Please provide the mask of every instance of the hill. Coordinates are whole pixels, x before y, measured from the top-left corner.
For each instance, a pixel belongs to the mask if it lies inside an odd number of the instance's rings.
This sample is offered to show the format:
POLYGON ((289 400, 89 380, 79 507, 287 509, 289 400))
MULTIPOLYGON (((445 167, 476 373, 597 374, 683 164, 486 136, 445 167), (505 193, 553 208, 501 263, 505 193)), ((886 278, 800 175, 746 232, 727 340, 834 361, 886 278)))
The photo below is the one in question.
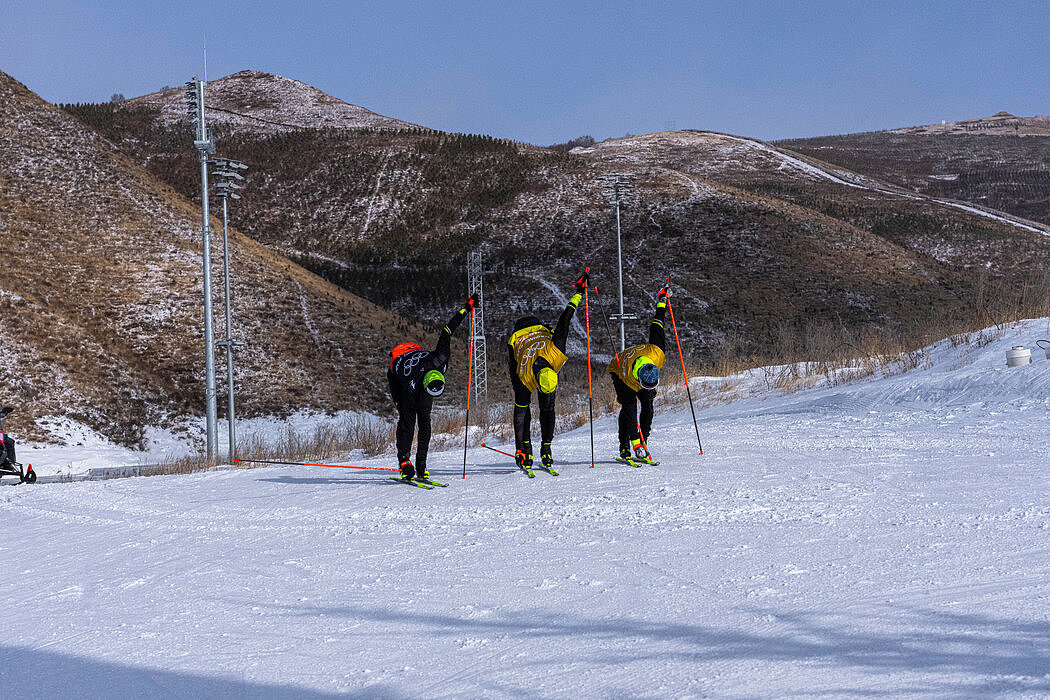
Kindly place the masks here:
MULTIPOLYGON (((616 273, 615 219, 596 178, 613 170, 637 176, 636 198, 623 212, 627 309, 646 317, 662 279, 669 276, 676 286, 686 353, 703 364, 761 363, 846 352, 880 337, 913 345, 954 330, 1015 316, 1020 305, 1032 306, 1049 248, 1044 227, 991 211, 981 211, 927 197, 750 139, 692 130, 614 139, 567 153, 487 137, 399 128, 312 128, 274 132, 231 128, 218 134, 219 152, 248 162, 253 174, 232 217, 241 230, 327 279, 378 304, 429 323, 438 323, 464 288, 464 259, 468 249, 481 249, 494 273, 487 282, 488 331, 500 339, 517 316, 529 312, 553 320, 579 267, 591 266, 609 307, 616 273)), ((132 100, 123 104, 67 107, 112 137, 119 148, 186 197, 195 197, 194 152, 157 110, 132 100)), ((602 326, 598 327, 603 353, 610 349, 602 326)), ((497 342, 492 361, 503 362, 497 342)), ((632 337, 643 332, 641 323, 632 326, 632 337)), ((258 75, 264 89, 272 79, 258 75)))
MULTIPOLYGON (((416 125, 378 114, 362 107, 344 102, 300 81, 261 71, 244 70, 208 83, 208 115, 209 127, 258 133, 275 133, 305 128, 412 128, 416 125)), ((166 125, 185 123, 185 90, 178 86, 128 100, 127 106, 159 111, 160 121, 166 125)))
MULTIPOLYGON (((0 259, 0 318, 2 322, 0 403, 20 406, 9 427, 20 438, 47 441, 54 421, 74 420, 123 445, 142 445, 145 426, 176 427, 203 410, 203 307, 199 208, 158 180, 96 132, 41 99, 11 77, 0 73, 0 259)), ((235 230, 231 236, 234 264, 235 334, 249 343, 237 356, 238 400, 245 415, 282 414, 302 408, 318 410, 386 410, 383 372, 374 370, 376 348, 389 348, 406 333, 424 339, 433 334, 320 278, 235 230)), ((221 282, 221 235, 214 257, 213 279, 221 282)), ((217 313, 217 335, 224 335, 221 313, 217 313)), ((220 284, 216 284, 216 309, 221 311, 220 284)), ((221 221, 211 225, 221 234, 221 221)))
POLYGON ((780 141, 778 146, 898 185, 916 193, 962 201, 1007 212, 1050 225, 1050 116, 1020 117, 1002 112, 991 117, 885 131, 780 141))

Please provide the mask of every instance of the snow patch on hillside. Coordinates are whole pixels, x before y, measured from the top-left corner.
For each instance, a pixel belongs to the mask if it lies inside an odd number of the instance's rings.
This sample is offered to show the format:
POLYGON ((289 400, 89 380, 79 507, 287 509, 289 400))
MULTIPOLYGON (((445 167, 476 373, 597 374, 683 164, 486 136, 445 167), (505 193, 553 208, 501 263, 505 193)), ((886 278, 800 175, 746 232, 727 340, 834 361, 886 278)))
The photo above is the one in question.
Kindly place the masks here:
MULTIPOLYGON (((216 124, 258 132, 279 132, 303 128, 361 128, 365 127, 395 129, 419 127, 413 124, 378 114, 362 107, 344 102, 300 81, 269 73, 245 70, 207 83, 205 87, 206 117, 210 126, 216 124)), ((187 123, 184 89, 170 88, 128 100, 128 105, 160 107, 162 121, 167 124, 187 123)))

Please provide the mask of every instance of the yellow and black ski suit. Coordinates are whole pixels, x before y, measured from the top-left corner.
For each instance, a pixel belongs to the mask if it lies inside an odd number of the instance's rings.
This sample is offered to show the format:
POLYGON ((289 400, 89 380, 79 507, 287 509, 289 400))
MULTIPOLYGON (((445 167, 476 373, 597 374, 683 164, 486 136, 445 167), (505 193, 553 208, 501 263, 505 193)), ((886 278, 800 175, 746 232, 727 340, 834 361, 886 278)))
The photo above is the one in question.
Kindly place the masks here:
MULTIPOLYGON (((531 435, 531 395, 539 388, 538 375, 543 368, 548 367, 556 372, 560 371, 567 359, 564 351, 571 322, 581 298, 578 292, 570 299, 553 333, 534 316, 521 318, 515 323, 514 330, 508 342, 508 366, 514 394, 514 425, 516 450, 532 456, 531 435)), ((553 438, 555 423, 555 392, 550 393, 538 392, 540 416, 541 439, 544 445, 549 445, 553 438)))
POLYGON ((654 401, 657 389, 644 389, 635 375, 635 366, 641 361, 647 360, 661 369, 665 361, 666 338, 663 323, 667 305, 661 298, 650 326, 648 344, 629 347, 614 357, 607 367, 613 382, 618 401, 621 405, 618 421, 618 435, 621 452, 631 446, 631 441, 639 439, 639 424, 641 431, 641 439, 647 443, 651 429, 654 412, 654 401), (638 410, 639 402, 641 406, 640 417, 638 410))

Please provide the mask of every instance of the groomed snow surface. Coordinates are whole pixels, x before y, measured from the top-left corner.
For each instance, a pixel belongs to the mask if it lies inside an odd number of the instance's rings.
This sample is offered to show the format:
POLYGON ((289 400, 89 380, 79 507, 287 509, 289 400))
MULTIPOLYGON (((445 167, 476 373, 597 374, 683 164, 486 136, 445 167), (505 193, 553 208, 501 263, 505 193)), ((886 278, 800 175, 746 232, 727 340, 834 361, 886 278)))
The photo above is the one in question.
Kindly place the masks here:
POLYGON ((466 697, 1046 697, 1050 691, 1050 478, 1047 418, 1050 364, 1039 352, 1030 367, 1005 368, 1005 349, 1048 336, 1045 318, 1007 329, 1005 336, 984 347, 941 343, 929 352, 930 364, 902 375, 788 395, 754 396, 700 413, 705 455, 698 456, 689 409, 659 412, 651 447, 664 464, 637 470, 608 460, 616 444, 612 417, 595 426, 601 462, 590 470, 587 427, 555 438, 563 476, 527 478, 495 452, 471 448, 467 479, 460 479, 461 451, 433 455, 432 471, 451 486, 427 491, 395 483, 383 472, 288 467, 1 488, 0 505, 6 535, 0 542, 0 694, 6 698, 107 697, 466 697))

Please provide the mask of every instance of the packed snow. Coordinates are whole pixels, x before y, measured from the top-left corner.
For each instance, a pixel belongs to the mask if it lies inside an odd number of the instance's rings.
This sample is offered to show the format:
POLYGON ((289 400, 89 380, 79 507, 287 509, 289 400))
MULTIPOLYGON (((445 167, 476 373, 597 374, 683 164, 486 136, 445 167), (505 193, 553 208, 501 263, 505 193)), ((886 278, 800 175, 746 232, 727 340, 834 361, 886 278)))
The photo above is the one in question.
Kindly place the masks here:
MULTIPOLYGON (((650 445, 662 464, 638 469, 613 462, 615 419, 606 416, 595 424, 596 466, 591 470, 588 427, 558 436, 553 447, 563 475, 526 478, 507 458, 479 447, 467 450, 467 478, 462 479, 462 450, 432 455, 431 471, 450 486, 427 491, 395 483, 384 472, 286 467, 0 488, 0 510, 9 535, 0 542, 0 629, 4 629, 0 682, 4 697, 328 697, 347 693, 370 697, 861 697, 1046 697, 1050 692, 1050 477, 1047 420, 1050 362, 1036 349, 1031 366, 1006 368, 1005 350, 1050 336, 1050 320, 1042 319, 929 347, 900 369, 850 381, 843 373, 811 390, 785 394, 763 388, 769 372, 695 381, 696 395, 726 394, 726 401, 698 413, 705 454, 699 456, 689 407, 659 408, 650 445)), ((391 466, 389 456, 363 466, 391 466)))

